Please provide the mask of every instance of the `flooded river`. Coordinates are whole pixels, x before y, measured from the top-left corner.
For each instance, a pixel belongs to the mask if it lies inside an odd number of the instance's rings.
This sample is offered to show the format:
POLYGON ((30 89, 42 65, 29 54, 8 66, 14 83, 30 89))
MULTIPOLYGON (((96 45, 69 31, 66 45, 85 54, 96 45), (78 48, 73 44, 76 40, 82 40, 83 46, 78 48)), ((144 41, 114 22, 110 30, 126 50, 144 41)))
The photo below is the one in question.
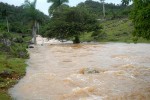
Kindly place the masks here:
POLYGON ((27 62, 28 64, 26 76, 20 80, 18 84, 13 87, 9 92, 15 100, 150 100, 150 44, 136 44, 114 43, 106 43, 104 44, 78 44, 80 45, 67 44, 51 45, 37 46, 33 49, 29 49, 30 58, 27 62))

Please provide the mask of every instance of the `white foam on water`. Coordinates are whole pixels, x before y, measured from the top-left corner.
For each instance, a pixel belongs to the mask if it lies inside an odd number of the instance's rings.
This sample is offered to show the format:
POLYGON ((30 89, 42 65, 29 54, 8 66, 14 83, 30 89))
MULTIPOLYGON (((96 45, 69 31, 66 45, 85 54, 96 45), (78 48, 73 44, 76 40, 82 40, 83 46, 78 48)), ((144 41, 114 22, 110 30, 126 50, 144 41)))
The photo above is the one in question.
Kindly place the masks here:
POLYGON ((78 100, 103 100, 104 97, 93 95, 88 96, 90 97, 81 98, 78 100))

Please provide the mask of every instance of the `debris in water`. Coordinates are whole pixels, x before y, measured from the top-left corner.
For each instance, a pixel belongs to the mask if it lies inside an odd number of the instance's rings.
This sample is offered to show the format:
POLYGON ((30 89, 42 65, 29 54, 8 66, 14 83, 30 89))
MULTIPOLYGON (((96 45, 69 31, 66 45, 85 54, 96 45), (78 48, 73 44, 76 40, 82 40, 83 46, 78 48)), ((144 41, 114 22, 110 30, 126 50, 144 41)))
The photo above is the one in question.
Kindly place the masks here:
POLYGON ((99 71, 95 68, 84 68, 80 70, 79 73, 82 74, 92 74, 99 73, 99 71))

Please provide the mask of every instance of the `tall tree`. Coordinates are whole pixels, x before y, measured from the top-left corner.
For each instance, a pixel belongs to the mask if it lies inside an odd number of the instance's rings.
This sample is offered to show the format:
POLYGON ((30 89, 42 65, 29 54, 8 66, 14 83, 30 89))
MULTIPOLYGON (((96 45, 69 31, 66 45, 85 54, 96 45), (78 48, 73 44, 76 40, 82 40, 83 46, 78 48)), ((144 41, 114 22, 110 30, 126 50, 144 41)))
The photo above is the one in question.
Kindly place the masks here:
POLYGON ((9 31, 9 26, 8 15, 8 11, 5 9, 6 10, 2 11, 2 16, 6 18, 7 28, 8 33, 9 31))
POLYGON ((49 9, 49 14, 51 14, 56 10, 58 10, 59 13, 60 9, 60 6, 65 3, 68 3, 70 1, 68 0, 47 0, 48 3, 52 3, 52 4, 49 9))
POLYGON ((125 3, 127 6, 129 3, 129 2, 133 1, 133 8, 131 16, 134 26, 135 29, 133 35, 138 37, 142 37, 148 39, 150 39, 150 0, 122 0, 122 3, 125 3))
POLYGON ((105 0, 100 0, 103 5, 103 16, 105 19, 105 0))
POLYGON ((54 16, 52 17, 50 22, 49 25, 46 26, 47 28, 46 32, 43 32, 47 34, 45 35, 52 38, 53 37, 54 37, 58 39, 68 39, 75 38, 73 39, 74 43, 80 43, 80 42, 79 38, 80 34, 84 34, 86 32, 96 32, 94 31, 98 32, 102 28, 99 24, 98 20, 96 20, 96 17, 92 14, 83 9, 74 8, 70 8, 70 10, 64 11, 59 18, 54 18, 58 16, 54 16))
POLYGON ((36 43, 36 36, 38 28, 38 10, 36 8, 36 4, 37 0, 35 0, 32 2, 28 1, 30 0, 25 0, 24 4, 24 8, 27 10, 28 14, 29 17, 32 22, 32 29, 33 41, 35 45, 36 43))

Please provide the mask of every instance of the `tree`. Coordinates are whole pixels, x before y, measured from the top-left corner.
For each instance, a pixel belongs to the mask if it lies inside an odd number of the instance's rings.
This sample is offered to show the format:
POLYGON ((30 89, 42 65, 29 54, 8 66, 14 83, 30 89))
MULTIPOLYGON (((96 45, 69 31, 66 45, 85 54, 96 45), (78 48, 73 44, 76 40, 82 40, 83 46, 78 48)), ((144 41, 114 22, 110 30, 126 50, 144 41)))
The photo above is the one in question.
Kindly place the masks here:
POLYGON ((98 22, 95 17, 91 14, 83 10, 83 12, 81 9, 75 8, 70 8, 70 10, 66 11, 62 12, 60 17, 59 15, 59 19, 54 17, 58 17, 54 15, 51 19, 51 20, 47 28, 47 31, 45 32, 48 37, 54 37, 58 39, 66 39, 75 38, 73 39, 74 43, 80 43, 79 36, 81 34, 85 32, 92 32, 96 31, 101 30, 101 28, 98 22))
POLYGON ((121 1, 123 6, 125 6, 129 5, 129 3, 133 0, 123 0, 121 1))
POLYGON ((60 11, 60 6, 65 3, 69 2, 69 0, 47 0, 48 3, 52 3, 51 7, 49 9, 49 14, 52 14, 56 9, 59 13, 60 11))
POLYGON ((2 11, 2 16, 6 18, 7 28, 8 33, 9 31, 9 26, 8 15, 8 11, 5 9, 6 10, 2 11))
POLYGON ((100 0, 103 5, 103 16, 105 19, 105 0, 100 0))
MULTIPOLYGON (((133 2, 133 9, 131 14, 131 18, 133 22, 135 30, 134 28, 134 32, 133 35, 138 37, 142 37, 148 39, 150 39, 150 0, 132 0, 133 2)), ((122 0, 122 3, 125 3, 127 6, 131 0, 122 0)))
POLYGON ((28 17, 29 15, 31 22, 32 20, 32 33, 34 41, 33 39, 34 44, 36 44, 36 36, 38 28, 38 11, 36 9, 36 4, 37 0, 35 0, 32 2, 31 2, 27 0, 25 0, 24 4, 25 2, 24 7, 27 11, 28 13, 28 17))

